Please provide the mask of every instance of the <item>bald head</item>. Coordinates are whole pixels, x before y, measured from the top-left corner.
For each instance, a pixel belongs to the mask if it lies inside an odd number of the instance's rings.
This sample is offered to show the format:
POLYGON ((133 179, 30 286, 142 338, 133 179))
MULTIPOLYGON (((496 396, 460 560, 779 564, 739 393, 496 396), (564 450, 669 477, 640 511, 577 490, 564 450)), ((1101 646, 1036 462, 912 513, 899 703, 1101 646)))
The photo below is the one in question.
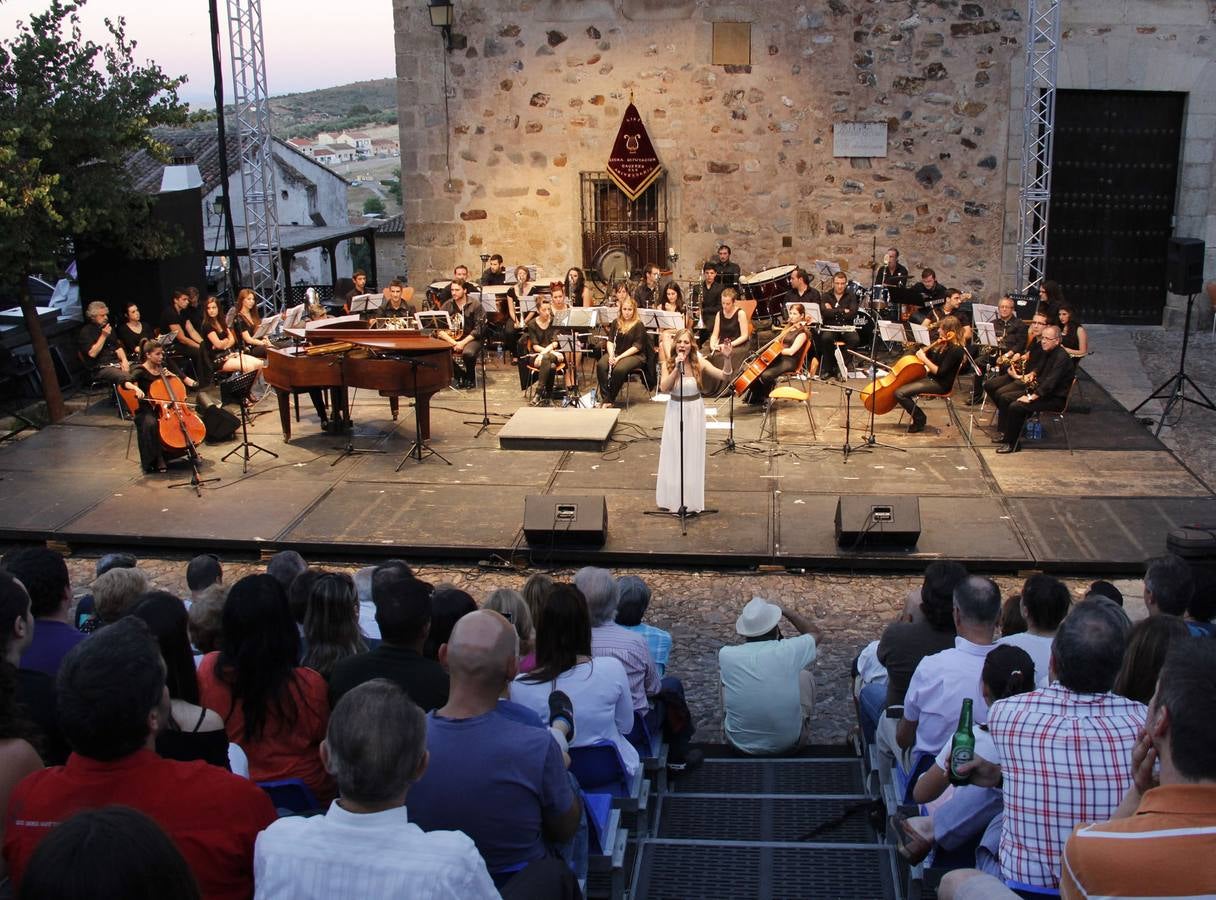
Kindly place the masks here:
POLYGON ((441 652, 441 661, 446 663, 454 686, 461 681, 468 687, 479 687, 497 692, 516 673, 518 654, 518 636, 514 627, 498 611, 480 610, 464 616, 456 624, 446 646, 441 652))

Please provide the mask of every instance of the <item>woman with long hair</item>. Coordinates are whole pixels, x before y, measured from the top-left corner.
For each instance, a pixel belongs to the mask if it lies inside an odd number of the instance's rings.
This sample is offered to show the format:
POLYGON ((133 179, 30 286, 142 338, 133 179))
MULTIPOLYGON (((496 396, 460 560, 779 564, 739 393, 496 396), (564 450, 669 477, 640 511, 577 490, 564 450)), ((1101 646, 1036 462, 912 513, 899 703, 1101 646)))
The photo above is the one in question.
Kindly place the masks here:
POLYGON ((1077 360, 1086 356, 1089 352, 1089 346, 1088 335, 1084 326, 1071 306, 1063 303, 1056 311, 1061 337, 1061 345, 1070 356, 1077 360))
POLYGON ((237 339, 237 347, 249 355, 265 361, 267 354, 267 349, 272 345, 268 339, 255 337, 256 332, 261 325, 262 319, 258 310, 257 299, 254 291, 248 288, 243 288, 238 293, 236 303, 236 312, 233 318, 232 329, 237 339))
POLYGON ((1183 618, 1169 615, 1155 615, 1146 618, 1136 623, 1129 632, 1121 667, 1112 689, 1115 694, 1147 704, 1155 692, 1157 681, 1169 647, 1175 642, 1189 638, 1192 634, 1183 618))
POLYGON ((583 270, 578 267, 571 267, 567 273, 564 285, 565 292, 573 305, 586 307, 595 306, 592 290, 587 283, 583 270))
POLYGON ((535 667, 534 639, 535 633, 532 619, 527 603, 520 592, 510 588, 500 588, 495 590, 487 597, 483 608, 499 612, 514 626, 519 640, 520 672, 526 672, 535 667))
POLYGON ((119 341, 131 364, 137 363, 141 358, 141 348, 143 341, 151 336, 150 329, 145 326, 142 321, 140 307, 133 301, 126 303, 125 320, 119 326, 116 332, 119 341))
POLYGON ((345 573, 324 572, 310 585, 303 623, 303 634, 305 645, 302 664, 318 672, 327 679, 331 676, 334 666, 341 660, 358 653, 366 652, 367 647, 358 624, 359 608, 358 597, 353 578, 345 573))
POLYGON ((719 381, 725 378, 724 373, 708 360, 700 356, 691 330, 686 328, 677 332, 674 338, 673 357, 665 362, 660 379, 660 390, 669 395, 660 447, 659 468, 656 486, 656 504, 661 508, 678 513, 682 506, 687 513, 700 513, 704 508, 704 487, 706 431, 703 395, 708 378, 719 381))
POLYGON ((431 599, 431 623, 428 635, 424 644, 423 655, 430 659, 438 659, 438 649, 448 641, 457 621, 465 615, 477 610, 477 605, 471 595, 452 584, 440 583, 435 586, 431 599))
POLYGON ((911 417, 908 433, 917 433, 924 430, 927 420, 926 416, 916 403, 916 397, 922 393, 946 394, 953 390, 956 377, 965 359, 964 340, 964 331, 960 320, 954 316, 946 316, 937 323, 938 338, 931 346, 916 350, 916 359, 925 367, 926 376, 897 388, 894 392, 895 399, 911 417))
MULTIPOLYGON (((661 301, 658 306, 659 311, 685 314, 685 306, 682 291, 677 282, 671 281, 663 288, 661 301)), ((658 357, 661 364, 671 357, 674 337, 679 328, 661 328, 658 334, 658 357)), ((682 325, 688 325, 687 316, 682 325)))
POLYGON ((619 306, 619 316, 611 327, 605 352, 597 364, 597 377, 601 400, 598 407, 605 408, 612 407, 621 388, 625 383, 630 373, 646 365, 649 336, 638 315, 636 301, 631 297, 626 297, 619 306))
POLYGON ((301 642, 282 587, 271 575, 260 574, 243 577, 232 586, 224 606, 221 650, 205 655, 198 672, 201 705, 217 711, 224 719, 229 740, 240 745, 248 757, 251 778, 257 782, 298 778, 306 784, 322 804, 332 798, 335 786, 320 761, 319 746, 324 738, 329 716, 328 691, 324 678, 312 669, 297 666, 301 642))
POLYGON ((549 717, 549 695, 556 690, 564 691, 571 700, 577 725, 572 747, 584 746, 599 740, 610 740, 615 744, 627 771, 632 775, 641 763, 638 753, 625 737, 632 729, 634 715, 628 679, 623 664, 614 657, 592 657, 590 615, 584 595, 573 585, 560 584, 554 587, 543 602, 536 628, 536 668, 516 678, 510 686, 510 699, 535 711, 547 722, 549 717))
POLYGON ((214 371, 232 373, 254 371, 264 367, 265 361, 234 349, 237 343, 237 337, 235 331, 229 328, 221 312, 218 299, 214 296, 209 296, 205 302, 202 326, 202 334, 211 359, 214 371))
POLYGON ((789 307, 787 326, 774 340, 780 342, 781 348, 779 355, 751 384, 745 398, 747 403, 753 405, 764 404, 780 376, 794 371, 802 357, 809 338, 807 331, 805 306, 801 303, 794 303, 789 307))
POLYGON ((188 635, 188 613, 181 600, 168 592, 156 590, 145 593, 129 614, 144 621, 158 642, 166 670, 166 683, 171 701, 171 710, 165 729, 156 737, 156 752, 162 757, 184 761, 201 760, 223 768, 229 768, 228 747, 229 742, 223 721, 217 713, 200 705, 198 682, 194 658, 188 635))
POLYGON ((535 572, 526 579, 521 592, 528 607, 534 627, 539 620, 540 610, 549 593, 556 585, 555 579, 543 572, 535 572))

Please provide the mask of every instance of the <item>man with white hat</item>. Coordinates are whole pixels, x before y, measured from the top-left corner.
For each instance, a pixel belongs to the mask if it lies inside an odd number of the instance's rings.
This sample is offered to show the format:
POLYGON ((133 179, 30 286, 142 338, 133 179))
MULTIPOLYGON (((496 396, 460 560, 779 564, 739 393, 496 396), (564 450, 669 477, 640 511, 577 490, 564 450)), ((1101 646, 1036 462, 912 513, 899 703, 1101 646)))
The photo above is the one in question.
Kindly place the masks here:
POLYGON ((809 670, 817 655, 817 646, 821 638, 819 630, 797 613, 754 596, 737 619, 736 630, 747 642, 723 647, 719 653, 720 673, 724 712, 724 729, 729 743, 744 753, 759 755, 781 754, 804 746, 809 742, 814 696, 813 678, 809 670), (783 640, 779 625, 783 616, 800 633, 795 638, 783 640))

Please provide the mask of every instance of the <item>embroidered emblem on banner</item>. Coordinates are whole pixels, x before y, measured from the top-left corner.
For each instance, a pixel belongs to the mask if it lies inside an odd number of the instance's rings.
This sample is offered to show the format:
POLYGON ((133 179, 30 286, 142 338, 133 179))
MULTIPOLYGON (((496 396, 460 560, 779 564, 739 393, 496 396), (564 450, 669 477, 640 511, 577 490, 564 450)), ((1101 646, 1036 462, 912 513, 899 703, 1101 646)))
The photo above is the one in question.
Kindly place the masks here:
POLYGON ((647 188, 664 172, 636 106, 631 102, 626 110, 611 152, 607 170, 612 180, 631 201, 636 201, 647 188))

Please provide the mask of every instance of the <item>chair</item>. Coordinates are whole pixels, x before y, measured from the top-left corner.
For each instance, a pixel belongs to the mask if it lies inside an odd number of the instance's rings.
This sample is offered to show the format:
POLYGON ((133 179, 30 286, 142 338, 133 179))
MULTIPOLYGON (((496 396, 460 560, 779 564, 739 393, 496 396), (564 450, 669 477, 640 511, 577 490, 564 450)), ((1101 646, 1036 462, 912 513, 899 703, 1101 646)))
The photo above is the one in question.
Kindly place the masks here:
MULTIPOLYGON (((957 390, 962 368, 962 366, 956 375, 950 391, 942 393, 922 393, 917 396, 915 402, 918 408, 924 399, 939 399, 944 400, 948 414, 946 428, 953 424, 961 428, 961 421, 953 401, 953 393, 957 390)), ((963 432, 968 445, 974 447, 970 428, 963 432)), ((901 412, 900 421, 904 418, 905 413, 901 412)))
MULTIPOLYGON (((526 369, 530 373, 528 386, 525 390, 525 400, 531 402, 535 396, 539 378, 539 368, 531 362, 526 362, 526 369)), ((554 373, 553 390, 555 394, 559 389, 564 390, 564 375, 566 364, 564 359, 553 366, 554 373)))
POLYGON ((1036 415, 1041 423, 1045 415, 1056 421, 1061 425, 1066 441, 1066 445, 1070 455, 1075 455, 1072 446, 1066 420, 1066 416, 1072 397, 1073 391, 1078 388, 1079 381, 1075 376, 1066 395, 1064 406, 1061 410, 1057 411, 1040 410, 1036 415))
POLYGON ((633 814, 644 821, 648 804, 649 782, 643 778, 642 767, 631 777, 627 772, 616 745, 609 740, 600 740, 588 745, 569 749, 570 763, 569 770, 575 777, 584 791, 610 794, 613 798, 613 806, 626 814, 633 814))
POLYGON ((651 395, 651 391, 647 383, 645 372, 645 367, 639 367, 629 372, 625 382, 622 386, 622 393, 624 394, 626 411, 628 410, 631 404, 629 393, 629 386, 636 381, 642 388, 648 399, 651 395))
POLYGON ((305 815, 317 812, 322 808, 311 790, 301 779, 285 779, 272 781, 258 782, 258 786, 269 796, 280 817, 295 815, 305 815))
POLYGON ((765 440, 766 431, 770 440, 777 442, 776 402, 784 400, 796 401, 803 404, 807 415, 813 438, 817 439, 817 429, 814 422, 811 404, 812 386, 807 382, 805 390, 795 386, 793 382, 795 377, 801 377, 811 345, 809 335, 797 364, 791 371, 780 376, 779 383, 770 393, 765 403, 764 414, 759 433, 760 440, 765 440))

